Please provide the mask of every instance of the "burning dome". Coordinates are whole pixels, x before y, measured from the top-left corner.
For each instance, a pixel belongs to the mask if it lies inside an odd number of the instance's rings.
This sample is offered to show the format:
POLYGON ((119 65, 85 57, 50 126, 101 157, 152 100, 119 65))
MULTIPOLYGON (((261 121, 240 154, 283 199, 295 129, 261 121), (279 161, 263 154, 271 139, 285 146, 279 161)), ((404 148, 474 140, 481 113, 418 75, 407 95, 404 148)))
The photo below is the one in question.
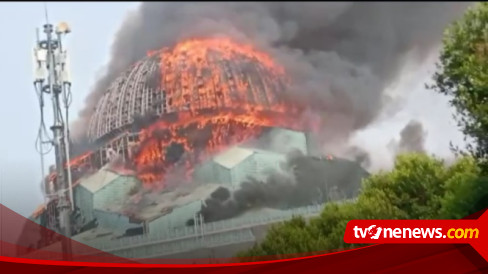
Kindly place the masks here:
POLYGON ((150 52, 147 57, 135 64, 113 82, 98 103, 89 123, 88 136, 98 146, 97 153, 90 152, 73 160, 72 166, 79 166, 86 158, 98 168, 110 162, 115 158, 122 158, 127 168, 135 172, 140 180, 146 185, 158 185, 165 184, 166 175, 172 170, 183 168, 186 175, 190 176, 195 165, 231 146, 236 145, 259 136, 268 128, 279 127, 302 131, 307 131, 316 126, 314 119, 300 120, 303 109, 294 100, 287 100, 286 91, 289 84, 284 69, 273 61, 270 56, 255 49, 251 46, 237 43, 224 38, 185 40, 173 47, 150 52))
POLYGON ((88 137, 93 141, 123 129, 134 123, 138 117, 160 116, 167 113, 207 109, 238 108, 254 107, 263 108, 279 104, 279 93, 284 91, 285 80, 283 69, 274 63, 270 57, 254 49, 250 46, 238 44, 228 39, 214 38, 212 39, 190 40, 178 44, 172 48, 166 48, 148 53, 147 57, 138 62, 113 82, 98 103, 89 123, 88 137))
MULTIPOLYGON (((210 231, 207 223, 220 221, 224 230, 215 230, 204 238, 241 234, 249 236, 245 241, 255 241, 252 230, 243 230, 242 225, 253 223, 265 224, 290 218, 297 214, 317 214, 321 207, 310 204, 323 202, 328 196, 330 178, 338 171, 349 175, 353 173, 345 165, 331 159, 308 159, 311 140, 307 137, 321 123, 295 101, 287 98, 288 81, 284 70, 268 56, 248 46, 235 43, 226 39, 187 40, 173 47, 151 52, 114 81, 99 102, 90 120, 88 134, 92 142, 91 150, 70 159, 69 165, 74 183, 73 200, 77 212, 72 220, 74 233, 88 246, 85 230, 98 241, 108 239, 109 245, 141 233, 149 236, 136 238, 153 240, 154 235, 166 237, 168 231, 183 231, 182 238, 166 238, 182 247, 180 240, 191 240, 198 231, 210 231), (330 174, 320 174, 301 167, 300 163, 307 160, 322 170, 329 166, 330 174), (296 152, 292 162, 285 148, 296 152)), ((145 242, 135 245, 150 251, 145 242)), ((169 254, 174 254, 173 247, 165 245, 169 254)), ((53 227, 57 223, 48 218, 48 226, 53 227)), ((49 177, 48 184, 56 179, 56 173, 49 177)), ((131 252, 139 247, 125 245, 131 252)), ((111 251, 118 255, 120 245, 111 251)), ((357 176, 353 175, 354 182, 360 182, 357 176)), ((348 185, 335 180, 339 186, 348 185)), ((48 206, 46 212, 55 212, 48 206)), ((33 218, 41 220, 36 213, 33 218)))

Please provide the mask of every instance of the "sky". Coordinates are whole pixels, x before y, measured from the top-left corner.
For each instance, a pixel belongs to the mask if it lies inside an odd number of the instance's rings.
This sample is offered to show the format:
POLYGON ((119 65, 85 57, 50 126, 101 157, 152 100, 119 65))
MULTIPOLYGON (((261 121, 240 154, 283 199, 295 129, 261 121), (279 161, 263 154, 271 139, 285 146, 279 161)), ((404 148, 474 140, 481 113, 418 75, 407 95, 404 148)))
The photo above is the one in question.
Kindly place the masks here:
MULTIPOLYGON (((0 65, 0 75, 3 85, 1 89, 2 97, 0 101, 0 121, 3 131, 0 144, 0 203, 27 217, 43 200, 40 185, 41 180, 40 157, 34 146, 39 124, 39 111, 37 98, 33 87, 32 60, 32 50, 36 39, 35 28, 41 28, 45 21, 43 2, 1 2, 0 7, 0 24, 5 27, 0 28, 1 37, 6 38, 0 46, 3 61, 0 65)), ((76 117, 90 88, 108 60, 112 39, 126 14, 138 6, 137 2, 105 3, 99 2, 76 2, 64 3, 47 3, 50 22, 54 25, 61 21, 66 21, 73 31, 66 38, 66 45, 70 53, 73 101, 70 113, 70 117, 76 117)), ((52 152, 48 160, 53 163, 52 152)))
MULTIPOLYGON (((39 124, 39 112, 37 99, 33 88, 32 61, 31 55, 35 40, 35 28, 41 28, 45 21, 43 2, 1 2, 0 7, 0 33, 3 41, 0 45, 3 60, 0 64, 0 76, 2 80, 0 107, 0 122, 3 130, 0 145, 0 202, 15 211, 27 217, 43 201, 40 185, 41 180, 40 157, 34 146, 39 124)), ((380 119, 354 136, 353 141, 363 147, 367 147, 373 159, 375 169, 388 168, 390 161, 387 145, 392 139, 399 138, 399 132, 413 117, 422 122, 428 133, 426 145, 429 152, 446 158, 450 158, 449 141, 460 144, 463 139, 451 117, 452 112, 445 97, 425 90, 424 85, 429 79, 434 70, 435 55, 431 55, 421 67, 406 66, 398 82, 390 87, 390 92, 396 96, 401 105, 395 104, 397 111, 380 119)), ((76 2, 64 3, 47 3, 50 22, 54 24, 65 20, 73 30, 64 42, 70 52, 73 100, 70 112, 71 117, 75 117, 83 105, 85 97, 108 61, 111 43, 125 16, 137 7, 138 2, 76 2)), ((52 152, 46 160, 50 163, 54 162, 52 152)))
POLYGON ((401 78, 389 88, 389 93, 397 99, 390 107, 391 110, 384 111, 383 115, 365 129, 358 132, 352 139, 352 143, 362 147, 366 147, 372 160, 371 172, 391 168, 393 164, 393 155, 391 149, 387 146, 393 141, 398 141, 400 132, 410 120, 414 119, 422 123, 424 130, 427 134, 424 146, 428 153, 447 160, 451 160, 455 157, 450 149, 450 142, 456 146, 465 147, 464 136, 457 127, 456 122, 453 118, 454 110, 449 104, 449 98, 426 89, 425 84, 431 83, 431 78, 435 70, 435 63, 438 58, 438 50, 424 61, 422 67, 405 65, 401 78))

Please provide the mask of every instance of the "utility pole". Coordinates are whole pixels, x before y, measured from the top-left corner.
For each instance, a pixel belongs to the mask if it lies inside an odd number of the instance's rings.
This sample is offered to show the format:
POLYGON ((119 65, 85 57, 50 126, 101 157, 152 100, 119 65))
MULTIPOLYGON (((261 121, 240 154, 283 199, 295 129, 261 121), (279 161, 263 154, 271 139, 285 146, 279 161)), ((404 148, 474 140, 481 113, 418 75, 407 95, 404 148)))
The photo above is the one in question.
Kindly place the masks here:
POLYGON ((69 165, 69 142, 68 119, 68 110, 71 99, 71 86, 70 77, 67 65, 68 65, 67 51, 63 48, 62 41, 62 37, 71 31, 66 23, 59 23, 55 30, 48 21, 46 12, 46 24, 43 25, 44 38, 40 39, 38 30, 36 45, 34 49, 34 59, 35 75, 34 84, 39 100, 41 111, 41 132, 44 125, 44 96, 50 97, 53 117, 51 129, 52 133, 50 140, 44 141, 41 134, 39 139, 40 145, 41 160, 42 166, 44 153, 42 146, 48 144, 54 146, 56 174, 56 180, 54 193, 50 193, 49 197, 56 202, 56 211, 58 215, 56 219, 60 222, 56 230, 67 238, 62 243, 65 260, 71 260, 71 244, 70 239, 72 231, 71 224, 71 215, 74 206, 73 201, 71 177, 71 173, 69 165))

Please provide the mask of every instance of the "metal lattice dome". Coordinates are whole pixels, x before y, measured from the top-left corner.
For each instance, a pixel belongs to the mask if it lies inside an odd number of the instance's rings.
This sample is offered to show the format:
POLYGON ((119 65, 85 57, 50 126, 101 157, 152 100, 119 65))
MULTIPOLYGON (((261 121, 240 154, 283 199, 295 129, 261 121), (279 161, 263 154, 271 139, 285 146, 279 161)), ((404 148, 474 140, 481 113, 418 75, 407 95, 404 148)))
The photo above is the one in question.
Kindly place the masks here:
POLYGON ((132 124, 136 116, 155 115, 159 116, 166 113, 191 109, 207 109, 238 106, 244 104, 269 106, 277 102, 278 98, 277 93, 284 90, 283 72, 280 68, 274 65, 269 57, 246 47, 242 47, 226 40, 211 40, 209 41, 192 41, 180 44, 171 49, 164 49, 153 53, 137 63, 120 76, 111 84, 97 104, 89 123, 88 137, 92 140, 96 140, 132 124))

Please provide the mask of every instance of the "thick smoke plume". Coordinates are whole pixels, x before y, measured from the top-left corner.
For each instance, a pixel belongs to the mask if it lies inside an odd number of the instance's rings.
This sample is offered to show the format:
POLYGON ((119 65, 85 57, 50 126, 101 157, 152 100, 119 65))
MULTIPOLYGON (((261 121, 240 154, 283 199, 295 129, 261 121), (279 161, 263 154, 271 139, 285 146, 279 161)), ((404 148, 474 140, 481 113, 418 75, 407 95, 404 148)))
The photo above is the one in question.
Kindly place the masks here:
POLYGON ((350 159, 354 160, 360 164, 363 168, 367 169, 370 167, 371 163, 370 154, 369 156, 368 152, 361 148, 357 146, 352 146, 345 152, 345 156, 350 159))
POLYGON ((407 53, 421 61, 439 41, 446 24, 462 13, 468 3, 343 3, 238 3, 154 3, 146 2, 125 20, 115 38, 112 48, 112 55, 104 74, 96 83, 86 101, 86 105, 74 127, 74 135, 79 138, 86 132, 85 128, 96 103, 113 80, 133 63, 146 55, 147 51, 173 45, 180 39, 209 36, 229 36, 240 41, 249 42, 266 51, 270 52, 277 61, 285 66, 295 82, 289 93, 293 100, 300 100, 314 110, 322 112, 329 122, 325 129, 326 142, 347 138, 351 132, 368 124, 381 112, 384 102, 389 100, 383 91, 386 85, 395 79, 407 53))
POLYGON ((425 152, 425 141, 427 133, 424 130, 422 124, 418 121, 412 120, 404 127, 400 133, 400 140, 398 144, 398 152, 425 152))
POLYGON ((426 152, 425 143, 427 136, 427 132, 421 122, 414 120, 410 120, 402 129, 399 134, 399 139, 392 139, 388 145, 388 148, 394 157, 399 154, 404 153, 413 152, 424 153, 426 152))
POLYGON ((283 172, 274 172, 264 181, 251 178, 241 184, 240 188, 232 193, 224 188, 219 188, 206 200, 201 212, 205 221, 210 222, 234 217, 252 208, 267 207, 281 209, 324 203, 325 201, 355 197, 358 193, 362 179, 368 175, 357 163, 338 159, 331 159, 306 156, 298 151, 291 154, 283 165, 283 172))

